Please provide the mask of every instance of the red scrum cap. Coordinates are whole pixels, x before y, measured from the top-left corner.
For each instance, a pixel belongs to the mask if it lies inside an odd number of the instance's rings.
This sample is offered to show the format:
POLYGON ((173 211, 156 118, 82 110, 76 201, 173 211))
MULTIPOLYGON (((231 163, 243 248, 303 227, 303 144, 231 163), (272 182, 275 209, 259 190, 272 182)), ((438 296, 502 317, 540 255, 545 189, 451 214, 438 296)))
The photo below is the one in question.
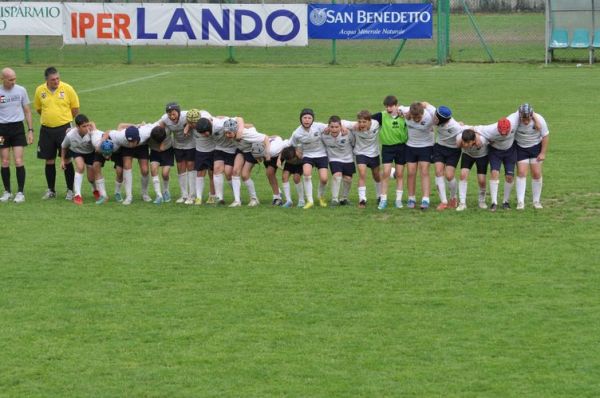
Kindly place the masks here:
POLYGON ((510 121, 506 118, 503 118, 499 120, 497 124, 497 128, 500 134, 503 135, 507 135, 511 130, 511 125, 510 121))

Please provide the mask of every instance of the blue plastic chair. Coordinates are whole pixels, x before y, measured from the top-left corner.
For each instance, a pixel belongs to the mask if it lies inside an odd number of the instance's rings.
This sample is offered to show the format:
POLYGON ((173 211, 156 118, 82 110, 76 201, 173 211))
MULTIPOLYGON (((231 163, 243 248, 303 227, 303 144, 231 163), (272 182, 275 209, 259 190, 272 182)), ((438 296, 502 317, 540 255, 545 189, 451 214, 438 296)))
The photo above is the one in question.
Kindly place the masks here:
POLYGON ((571 44, 571 48, 589 48, 590 46, 590 37, 589 32, 587 29, 579 28, 574 30, 573 37, 571 44))
POLYGON ((600 48, 600 29, 599 29, 594 32, 594 36, 592 46, 595 48, 600 48))
POLYGON ((568 39, 568 34, 567 30, 563 29, 555 29, 552 33, 549 47, 553 49, 556 48, 566 48, 569 46, 568 39))

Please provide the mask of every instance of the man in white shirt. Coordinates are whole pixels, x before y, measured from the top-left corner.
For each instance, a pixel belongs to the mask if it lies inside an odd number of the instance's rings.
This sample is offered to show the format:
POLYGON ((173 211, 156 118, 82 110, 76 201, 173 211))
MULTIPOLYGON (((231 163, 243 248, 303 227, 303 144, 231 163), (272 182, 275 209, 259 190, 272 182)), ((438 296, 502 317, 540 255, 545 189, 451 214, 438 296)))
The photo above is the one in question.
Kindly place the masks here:
POLYGON ((467 128, 455 137, 456 145, 462 149, 461 166, 461 171, 459 185, 459 203, 456 209, 458 211, 463 211, 468 207, 466 202, 468 177, 473 164, 476 164, 477 172, 477 178, 479 186, 479 208, 485 209, 487 207, 485 203, 486 189, 486 177, 489 160, 488 159, 489 143, 487 139, 474 130, 467 128))

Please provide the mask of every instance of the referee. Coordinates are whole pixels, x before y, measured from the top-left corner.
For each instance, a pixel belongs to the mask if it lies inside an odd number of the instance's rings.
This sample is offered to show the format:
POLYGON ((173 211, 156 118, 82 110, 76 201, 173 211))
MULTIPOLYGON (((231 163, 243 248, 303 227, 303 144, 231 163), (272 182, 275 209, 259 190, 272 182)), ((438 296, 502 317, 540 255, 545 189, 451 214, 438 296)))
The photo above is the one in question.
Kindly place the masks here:
POLYGON ((33 143, 33 127, 28 94, 24 87, 16 84, 16 73, 11 68, 5 68, 1 70, 2 84, 0 88, 0 153, 2 161, 1 175, 5 191, 0 198, 0 202, 7 202, 12 199, 16 203, 21 203, 25 201, 24 191, 25 179, 25 168, 23 160, 24 147, 33 143), (10 155, 11 147, 15 163, 18 189, 14 199, 11 192, 10 175, 10 155), (29 130, 26 136, 23 123, 25 119, 29 130))
MULTIPOLYGON (((56 197, 55 183, 56 177, 55 161, 60 152, 62 142, 73 118, 79 113, 79 99, 73 87, 61 81, 57 69, 49 66, 44 72, 46 83, 37 87, 34 98, 34 107, 41 116, 41 126, 38 146, 37 157, 46 161, 45 172, 48 189, 42 199, 50 199, 56 197)), ((73 200, 74 168, 69 158, 64 171, 67 188, 66 200, 73 200)))

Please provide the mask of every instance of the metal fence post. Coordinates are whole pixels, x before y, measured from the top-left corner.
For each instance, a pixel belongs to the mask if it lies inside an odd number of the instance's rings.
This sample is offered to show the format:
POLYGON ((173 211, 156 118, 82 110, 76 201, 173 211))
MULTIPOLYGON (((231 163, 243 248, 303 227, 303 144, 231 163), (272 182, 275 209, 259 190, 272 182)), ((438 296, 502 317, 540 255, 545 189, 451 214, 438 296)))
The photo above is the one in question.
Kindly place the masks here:
POLYGON ((30 37, 29 35, 25 35, 25 62, 26 64, 30 64, 31 63, 30 54, 30 37))

